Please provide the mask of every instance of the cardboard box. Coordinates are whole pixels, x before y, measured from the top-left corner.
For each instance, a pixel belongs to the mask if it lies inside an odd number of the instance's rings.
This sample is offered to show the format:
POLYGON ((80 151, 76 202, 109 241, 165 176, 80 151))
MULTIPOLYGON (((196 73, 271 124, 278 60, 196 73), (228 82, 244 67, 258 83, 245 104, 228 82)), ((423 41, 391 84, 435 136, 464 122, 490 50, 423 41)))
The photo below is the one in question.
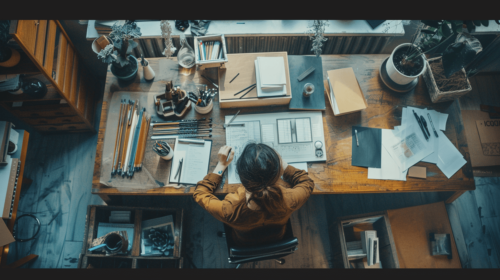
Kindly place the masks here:
POLYGON ((328 78, 325 84, 325 90, 331 104, 334 115, 336 116, 359 111, 366 109, 368 105, 365 97, 357 80, 352 68, 344 68, 327 71, 328 78), (333 91, 333 95, 331 95, 331 90, 333 91))
POLYGON ((220 108, 230 108, 251 107, 262 106, 289 105, 292 96, 291 91, 288 58, 287 52, 266 52, 264 53, 255 53, 233 54, 228 55, 228 61, 224 68, 220 68, 218 77, 219 93, 219 104, 220 108), (286 85, 287 94, 283 96, 273 97, 257 98, 257 88, 253 89, 241 99, 239 97, 245 94, 246 90, 236 96, 234 94, 253 84, 256 84, 255 60, 259 57, 270 57, 283 56, 285 65, 286 85), (238 77, 230 83, 229 82, 239 73, 238 77))
POLYGON ((462 110, 462 119, 464 124, 465 132, 467 139, 468 146, 470 157, 472 167, 476 167, 493 166, 500 165, 500 156, 496 155, 484 155, 483 150, 481 143, 476 121, 479 120, 483 121, 486 120, 490 120, 489 115, 487 112, 478 111, 474 110, 462 110))
POLYGON ((198 36, 194 36, 194 46, 193 46, 195 53, 195 64, 199 66, 202 71, 205 68, 221 67, 225 67, 225 63, 227 63, 228 59, 225 39, 223 34, 220 35, 198 36), (199 53, 200 52, 199 45, 199 40, 204 42, 217 41, 221 42, 221 45, 223 53, 223 58, 216 60, 199 60, 199 53))
POLYGON ((425 179, 426 177, 426 167, 417 166, 413 166, 409 168, 408 175, 410 177, 420 178, 425 179))

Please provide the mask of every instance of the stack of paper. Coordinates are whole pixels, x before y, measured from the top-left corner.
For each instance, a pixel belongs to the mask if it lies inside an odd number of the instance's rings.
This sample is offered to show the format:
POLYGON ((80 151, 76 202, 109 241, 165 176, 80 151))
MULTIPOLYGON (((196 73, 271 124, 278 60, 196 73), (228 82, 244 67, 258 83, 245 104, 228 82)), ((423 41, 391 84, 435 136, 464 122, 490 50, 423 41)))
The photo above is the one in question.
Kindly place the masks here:
POLYGON ((257 96, 259 97, 282 96, 287 94, 286 89, 286 75, 284 61, 283 57, 258 57, 255 61, 256 76, 257 90, 257 96))
POLYGON ((466 162, 462 155, 446 136, 443 132, 446 128, 446 123, 448 115, 431 110, 423 109, 412 107, 408 107, 402 109, 402 117, 401 126, 394 127, 394 130, 386 129, 382 129, 382 145, 381 168, 368 168, 368 179, 401 180, 406 182, 406 175, 410 167, 421 161, 436 164, 448 179, 459 170, 466 162), (425 118, 424 130, 429 132, 426 139, 414 113, 425 118))
POLYGON ((15 74, 11 74, 7 75, 0 75, 0 92, 4 91, 8 91, 15 90, 19 87, 19 76, 21 75, 15 74))

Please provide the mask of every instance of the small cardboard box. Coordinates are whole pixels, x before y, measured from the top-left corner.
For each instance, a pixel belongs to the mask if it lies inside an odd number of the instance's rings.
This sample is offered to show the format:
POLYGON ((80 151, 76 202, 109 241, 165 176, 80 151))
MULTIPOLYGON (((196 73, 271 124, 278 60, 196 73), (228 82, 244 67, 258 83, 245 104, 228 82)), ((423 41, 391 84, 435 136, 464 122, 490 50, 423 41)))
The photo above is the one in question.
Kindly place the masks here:
POLYGON ((194 37, 194 41, 195 61, 196 65, 198 65, 200 70, 202 70, 205 68, 209 68, 220 67, 224 68, 226 63, 228 62, 228 59, 225 39, 223 34, 219 35, 215 35, 203 36, 194 37), (203 42, 219 41, 221 44, 223 55, 222 59, 212 60, 199 60, 200 54, 200 48, 199 44, 200 40, 203 42))
POLYGON ((263 53, 251 53, 231 54, 227 55, 232 59, 226 65, 225 69, 220 68, 218 77, 219 93, 219 104, 220 108, 229 108, 252 107, 261 106, 288 105, 292 97, 291 92, 291 87, 287 52, 267 52, 263 53), (280 56, 284 58, 286 81, 286 96, 258 98, 256 86, 241 99, 239 97, 247 92, 247 89, 235 97, 234 94, 253 84, 256 84, 255 60, 259 57, 275 57, 280 56), (238 76, 230 84, 230 82, 238 73, 238 76))

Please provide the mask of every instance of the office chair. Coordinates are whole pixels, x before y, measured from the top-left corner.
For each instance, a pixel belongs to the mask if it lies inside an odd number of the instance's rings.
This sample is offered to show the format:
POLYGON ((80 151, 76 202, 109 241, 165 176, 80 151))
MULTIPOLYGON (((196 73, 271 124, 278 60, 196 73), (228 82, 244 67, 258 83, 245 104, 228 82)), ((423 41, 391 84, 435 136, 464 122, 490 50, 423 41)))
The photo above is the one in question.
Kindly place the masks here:
POLYGON ((297 250, 298 240, 293 234, 291 223, 289 218, 286 225, 286 230, 283 239, 278 241, 273 242, 262 245, 247 247, 237 246, 234 242, 232 236, 232 228, 225 224, 224 225, 225 232, 219 232, 219 237, 225 237, 228 250, 228 262, 231 264, 237 264, 236 269, 240 267, 242 263, 258 261, 263 260, 274 259, 279 263, 284 265, 285 261, 282 257, 286 256, 293 253, 297 250))

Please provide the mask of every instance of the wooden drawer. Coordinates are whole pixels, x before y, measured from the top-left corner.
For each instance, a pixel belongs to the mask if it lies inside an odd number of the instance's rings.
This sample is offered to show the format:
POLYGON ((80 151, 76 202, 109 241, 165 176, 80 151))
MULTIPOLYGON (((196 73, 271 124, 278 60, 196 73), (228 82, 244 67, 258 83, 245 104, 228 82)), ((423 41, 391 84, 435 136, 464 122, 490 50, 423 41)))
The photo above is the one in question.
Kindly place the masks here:
POLYGON ((36 129, 40 131, 54 132, 59 131, 74 131, 83 130, 87 130, 90 128, 84 123, 74 123, 70 124, 66 124, 58 125, 54 124, 50 125, 41 125, 35 126, 36 129))
POLYGON ((11 112, 18 117, 22 119, 23 118, 57 117, 68 116, 73 116, 77 115, 75 111, 70 107, 66 104, 55 104, 53 105, 27 106, 15 107, 10 107, 11 112))
POLYGON ((42 125, 61 124, 66 124, 83 123, 83 122, 82 118, 76 115, 74 116, 50 117, 40 117, 22 118, 20 119, 31 125, 36 126, 42 125))
POLYGON ((79 268, 87 268, 89 264, 93 267, 112 268, 183 268, 182 248, 183 220, 183 209, 177 208, 126 207, 122 206, 111 206, 89 205, 87 211, 86 224, 83 243, 79 263, 79 268), (93 252, 88 251, 94 239, 97 238, 98 227, 100 222, 108 223, 111 211, 131 211, 130 224, 134 224, 134 233, 131 253, 124 255, 106 256, 104 253, 95 251, 93 252), (169 256, 140 256, 141 246, 142 221, 160 217, 172 214, 174 225, 174 246, 173 253, 169 256))

